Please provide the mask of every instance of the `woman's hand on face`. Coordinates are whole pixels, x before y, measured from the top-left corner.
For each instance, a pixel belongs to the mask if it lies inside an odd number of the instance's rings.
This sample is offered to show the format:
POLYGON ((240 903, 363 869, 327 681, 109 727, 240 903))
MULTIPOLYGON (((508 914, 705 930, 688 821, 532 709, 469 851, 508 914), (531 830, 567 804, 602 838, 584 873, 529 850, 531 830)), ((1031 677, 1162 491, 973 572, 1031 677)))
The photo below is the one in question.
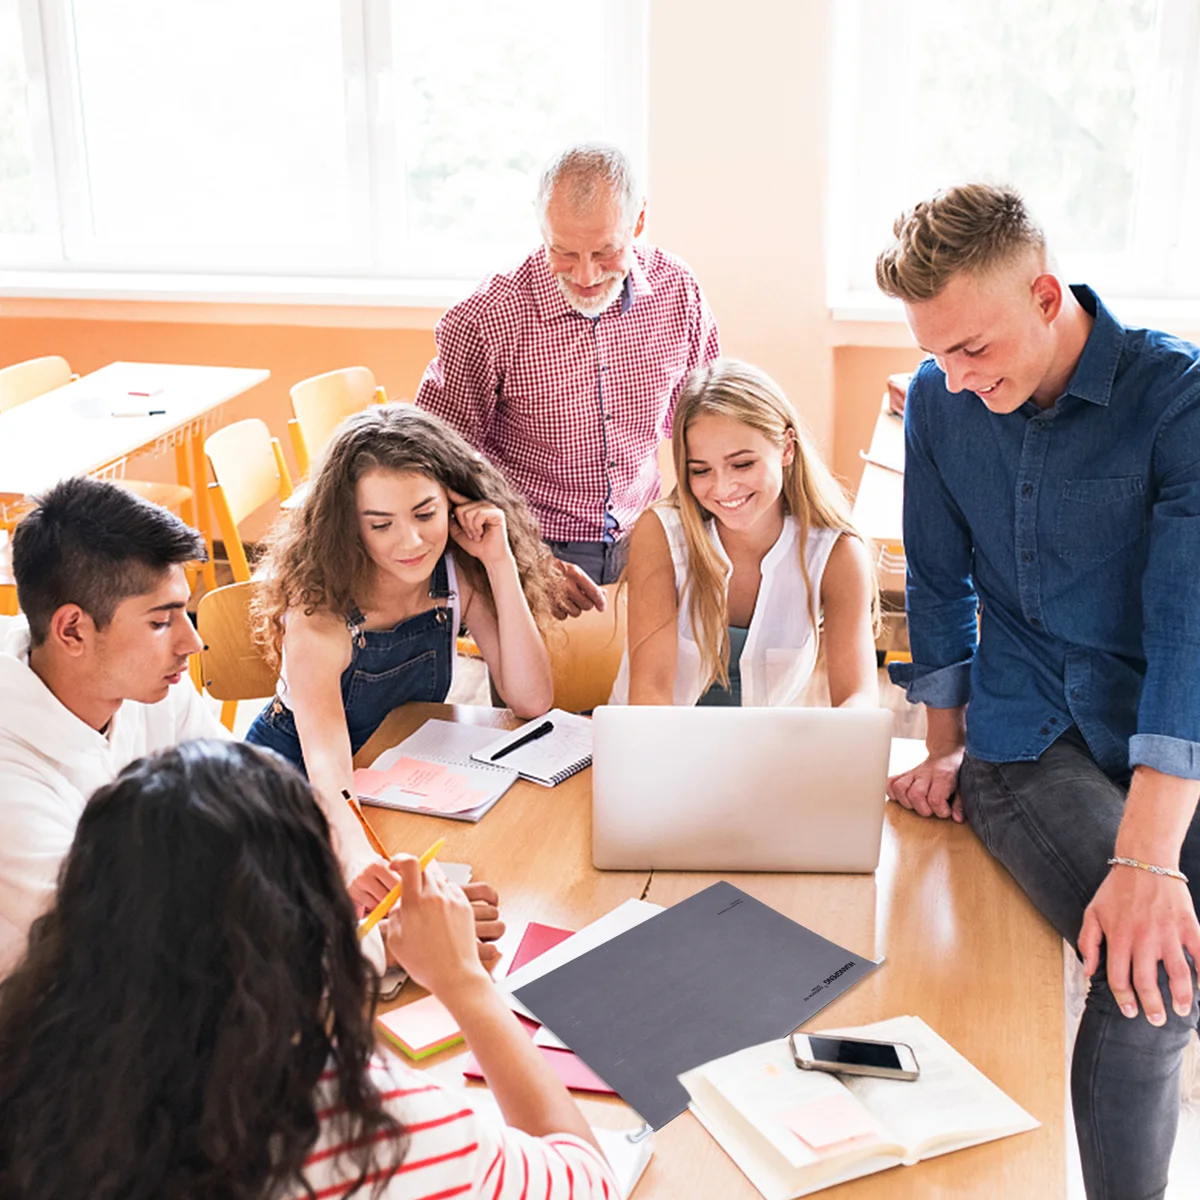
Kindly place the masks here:
POLYGON ((472 501, 450 489, 448 496, 451 502, 449 533, 456 544, 480 561, 486 567, 500 564, 512 557, 503 510, 485 501, 472 501))
POLYGON ((417 858, 405 855, 392 859, 391 866, 401 879, 403 886, 401 902, 387 923, 386 934, 388 957, 403 966, 417 983, 441 998, 458 986, 487 977, 480 958, 474 907, 462 889, 449 881, 435 862, 422 874, 417 858))

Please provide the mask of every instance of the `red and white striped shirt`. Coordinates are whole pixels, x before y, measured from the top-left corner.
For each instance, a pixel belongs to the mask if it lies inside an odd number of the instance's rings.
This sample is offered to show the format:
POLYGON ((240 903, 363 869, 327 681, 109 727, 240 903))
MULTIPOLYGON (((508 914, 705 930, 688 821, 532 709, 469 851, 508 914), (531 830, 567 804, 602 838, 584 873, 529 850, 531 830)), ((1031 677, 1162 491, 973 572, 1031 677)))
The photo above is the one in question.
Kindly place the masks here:
MULTIPOLYGON (((385 1108, 403 1127, 395 1137, 384 1137, 375 1159, 390 1168, 397 1160, 388 1156, 391 1147, 404 1156, 381 1194, 387 1200, 450 1200, 457 1197, 485 1200, 620 1200, 620 1193, 607 1163, 591 1145, 567 1133, 538 1138, 480 1115, 471 1105, 467 1093, 443 1088, 429 1077, 402 1064, 377 1057, 370 1062, 371 1079, 381 1092, 385 1108)), ((340 1122, 336 1078, 330 1070, 320 1080, 317 1102, 321 1133, 306 1162, 305 1175, 318 1200, 343 1197, 357 1176, 339 1157, 349 1144, 340 1122)), ((371 1196, 369 1186, 355 1195, 371 1196)))
POLYGON ((717 326, 697 281, 681 261, 654 247, 635 243, 625 289, 597 319, 571 308, 550 271, 544 247, 527 258, 514 272, 488 277, 472 295, 448 311, 436 326, 438 354, 425 371, 415 403, 447 421, 501 469, 532 506, 545 539, 555 541, 603 541, 607 522, 619 538, 659 493, 657 443, 669 435, 675 400, 689 371, 721 355, 717 326))

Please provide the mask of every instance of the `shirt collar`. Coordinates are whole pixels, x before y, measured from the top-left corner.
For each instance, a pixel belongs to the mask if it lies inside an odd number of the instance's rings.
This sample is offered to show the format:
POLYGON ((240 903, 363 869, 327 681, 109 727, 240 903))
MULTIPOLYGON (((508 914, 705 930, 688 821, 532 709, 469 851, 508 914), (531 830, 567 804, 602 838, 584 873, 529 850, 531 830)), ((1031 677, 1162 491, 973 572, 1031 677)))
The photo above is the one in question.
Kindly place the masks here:
MULTIPOLYGON (((547 323, 569 315, 591 320, 568 303, 550 269, 544 245, 533 255, 532 272, 532 293, 540 320, 547 323)), ((632 248, 631 265, 618 298, 600 316, 616 316, 628 313, 638 298, 650 295, 652 290, 643 261, 643 248, 636 244, 632 248)))
POLYGON ((1071 285, 1071 289, 1077 300, 1095 320, 1083 351, 1064 393, 1099 406, 1107 406, 1110 401, 1114 381, 1124 343, 1125 327, 1115 319, 1093 290, 1085 285, 1071 285))

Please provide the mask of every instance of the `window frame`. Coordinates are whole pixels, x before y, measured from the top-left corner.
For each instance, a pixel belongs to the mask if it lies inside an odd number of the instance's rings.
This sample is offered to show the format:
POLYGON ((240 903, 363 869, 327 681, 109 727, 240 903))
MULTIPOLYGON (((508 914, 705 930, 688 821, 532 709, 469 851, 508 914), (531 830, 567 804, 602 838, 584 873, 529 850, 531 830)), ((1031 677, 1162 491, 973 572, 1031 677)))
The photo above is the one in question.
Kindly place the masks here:
MULTIPOLYGON (((202 261, 187 246, 166 258, 161 247, 99 240, 92 230, 90 186, 86 166, 86 139, 70 0, 16 0, 22 28, 37 185, 37 222, 49 233, 0 237, 0 296, 70 295, 95 298, 228 300, 232 297, 267 303, 428 306, 463 293, 466 284, 503 265, 487 254, 445 263, 404 237, 405 166, 397 149, 396 74, 391 60, 392 0, 340 0, 347 153, 356 208, 350 223, 360 234, 353 254, 311 255, 300 264, 294 248, 253 259, 202 261)), ((647 80, 646 76, 647 0, 608 0, 603 7, 605 46, 605 125, 641 171, 645 165, 647 80)), ((537 238, 531 219, 530 244, 537 238)))
MULTIPOLYGON (((1058 266, 1072 281, 1085 280, 1126 308, 1200 312, 1200 231, 1194 235, 1191 260, 1179 253, 1180 239, 1191 227, 1187 214, 1200 210, 1200 148, 1200 87, 1200 0, 1160 0, 1155 31, 1158 59, 1151 110, 1146 120, 1147 142, 1140 147, 1135 165, 1134 220, 1129 248, 1121 254, 1085 253, 1059 254, 1058 266)), ((855 225, 853 195, 870 181, 869 165, 858 161, 858 133, 863 123, 887 108, 889 121, 901 125, 911 120, 912 104, 904 104, 905 76, 894 64, 905 62, 905 40, 921 36, 901 4, 889 12, 889 33, 863 30, 863 0, 846 0, 834 6, 831 53, 830 142, 828 187, 827 302, 835 320, 897 320, 900 304, 881 295, 866 277, 867 238, 855 225)), ((879 229, 878 248, 883 248, 890 230, 879 229)), ((919 198, 900 198, 895 211, 919 198)))

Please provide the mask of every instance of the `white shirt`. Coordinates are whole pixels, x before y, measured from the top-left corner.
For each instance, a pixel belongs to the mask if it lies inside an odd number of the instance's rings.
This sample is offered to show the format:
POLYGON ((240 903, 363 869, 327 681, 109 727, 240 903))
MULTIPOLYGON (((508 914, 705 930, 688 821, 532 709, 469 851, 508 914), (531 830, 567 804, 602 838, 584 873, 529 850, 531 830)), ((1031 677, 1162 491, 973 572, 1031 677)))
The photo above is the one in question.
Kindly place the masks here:
POLYGON ((102 734, 68 711, 29 666, 30 635, 24 618, 12 621, 0 651, 0 978, 21 958, 30 924, 47 908, 55 890, 60 866, 71 845, 83 807, 94 790, 112 781, 125 766, 141 756, 199 737, 227 738, 231 736, 204 704, 193 685, 186 679, 171 688, 164 700, 151 705, 125 700, 102 734))
MULTIPOLYGON (((398 1143, 407 1141, 399 1171, 392 1176, 380 1195, 386 1200, 437 1200, 450 1197, 519 1200, 620 1200, 620 1193, 607 1162, 591 1145, 567 1133, 539 1138, 491 1120, 475 1110, 467 1093, 438 1085, 430 1077, 397 1061, 374 1057, 370 1064, 371 1079, 381 1093, 386 1111, 402 1124, 398 1143)), ((305 1175, 315 1194, 323 1199, 343 1196, 351 1182, 338 1157, 347 1133, 332 1119, 337 1112, 336 1078, 330 1070, 322 1078, 318 1091, 319 1137, 306 1161, 305 1175)), ((391 1166, 387 1150, 397 1145, 397 1138, 386 1138, 378 1143, 377 1162, 391 1166)))
MULTIPOLYGON (((798 547, 798 525, 791 515, 785 517, 781 535, 762 560, 760 586, 740 664, 742 706, 787 706, 798 702, 816 664, 816 643, 812 613, 814 607, 805 584, 798 547)), ((678 611, 678 651, 673 699, 674 705, 694 706, 702 693, 701 653, 691 624, 688 555, 680 513, 674 507, 659 504, 650 510, 662 524, 667 537, 674 568, 678 611)), ((840 530, 810 527, 804 557, 813 593, 819 597, 823 572, 840 530)), ((629 666, 627 646, 609 703, 628 704, 629 666)), ((714 520, 705 523, 710 538, 721 559, 732 569, 714 520)))

